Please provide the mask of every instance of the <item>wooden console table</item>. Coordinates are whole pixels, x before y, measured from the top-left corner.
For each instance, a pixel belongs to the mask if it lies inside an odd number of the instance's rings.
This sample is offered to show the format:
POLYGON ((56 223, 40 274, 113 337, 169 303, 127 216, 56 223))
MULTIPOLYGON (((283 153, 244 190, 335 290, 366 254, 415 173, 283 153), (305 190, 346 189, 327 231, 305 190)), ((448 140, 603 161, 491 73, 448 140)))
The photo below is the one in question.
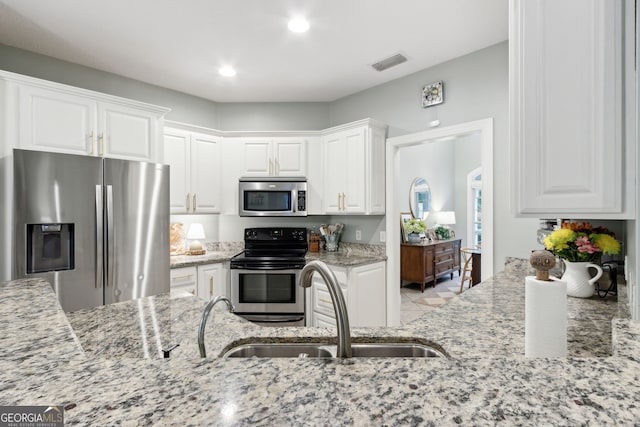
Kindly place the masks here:
POLYGON ((456 270, 460 276, 461 271, 460 256, 461 239, 449 239, 451 240, 436 241, 424 243, 401 243, 401 286, 403 280, 421 284, 421 291, 424 292, 425 284, 433 282, 435 286, 435 280, 448 274, 453 280, 453 274, 456 270))

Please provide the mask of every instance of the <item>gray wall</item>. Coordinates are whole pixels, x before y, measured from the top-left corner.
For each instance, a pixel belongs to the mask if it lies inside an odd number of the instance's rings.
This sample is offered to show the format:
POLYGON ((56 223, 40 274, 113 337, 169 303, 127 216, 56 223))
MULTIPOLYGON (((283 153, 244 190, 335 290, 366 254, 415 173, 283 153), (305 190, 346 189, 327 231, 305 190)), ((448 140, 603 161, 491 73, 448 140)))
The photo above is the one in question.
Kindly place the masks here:
POLYGON ((222 130, 318 130, 328 127, 329 120, 329 105, 324 103, 219 103, 102 71, 0 44, 0 69, 91 90, 171 108, 165 119, 222 130))
POLYGON ((431 121, 440 119, 440 127, 493 117, 494 129, 494 147, 493 151, 494 173, 494 270, 501 271, 506 256, 528 257, 531 249, 540 248, 535 239, 538 220, 513 218, 510 211, 508 124, 508 44, 506 41, 489 47, 336 101, 332 103, 330 113, 331 126, 365 117, 372 117, 389 125, 389 136, 395 136, 427 130, 431 121), (421 88, 425 85, 440 80, 444 81, 444 104, 423 109, 420 103, 421 88))
MULTIPOLYGON (((0 68, 6 70, 173 108, 167 119, 225 130, 319 129, 368 117, 374 118, 389 124, 389 137, 425 130, 431 121, 437 119, 445 126, 490 117, 494 118, 494 168, 495 258, 496 270, 500 270, 505 256, 528 256, 530 249, 537 247, 534 236, 538 221, 513 218, 509 210, 508 109, 508 43, 504 42, 490 47, 330 103, 221 104, 100 71, 2 45, 0 45, 0 68), (422 85, 443 79, 445 90, 445 103, 423 110, 419 104, 422 85)), ((331 217, 329 222, 344 221, 362 229, 364 242, 379 243, 379 230, 384 222, 381 217, 363 217, 353 218, 331 217)), ((343 238, 348 241, 353 241, 351 234, 351 229, 343 238)))

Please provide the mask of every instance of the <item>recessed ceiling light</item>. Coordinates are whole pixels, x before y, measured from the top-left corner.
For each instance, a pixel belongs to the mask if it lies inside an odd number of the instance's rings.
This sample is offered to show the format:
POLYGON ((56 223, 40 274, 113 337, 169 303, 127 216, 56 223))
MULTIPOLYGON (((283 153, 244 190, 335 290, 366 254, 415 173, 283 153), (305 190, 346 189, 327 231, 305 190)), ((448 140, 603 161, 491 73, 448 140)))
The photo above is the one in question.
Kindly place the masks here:
POLYGON ((310 27, 309 23, 306 19, 298 17, 293 19, 288 23, 288 27, 290 31, 298 33, 304 33, 304 32, 308 31, 309 27, 310 27))
POLYGON ((219 69, 219 74, 226 77, 232 77, 236 75, 236 70, 229 66, 224 66, 219 69))

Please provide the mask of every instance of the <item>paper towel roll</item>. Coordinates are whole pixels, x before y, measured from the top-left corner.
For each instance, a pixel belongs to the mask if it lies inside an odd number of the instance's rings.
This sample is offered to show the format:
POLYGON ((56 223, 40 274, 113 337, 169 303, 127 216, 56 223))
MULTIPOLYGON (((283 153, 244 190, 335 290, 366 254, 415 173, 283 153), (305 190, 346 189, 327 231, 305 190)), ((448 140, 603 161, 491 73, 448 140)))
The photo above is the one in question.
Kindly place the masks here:
POLYGON ((567 283, 559 280, 547 281, 538 280, 533 276, 526 276, 525 281, 525 357, 566 357, 567 353, 567 283))

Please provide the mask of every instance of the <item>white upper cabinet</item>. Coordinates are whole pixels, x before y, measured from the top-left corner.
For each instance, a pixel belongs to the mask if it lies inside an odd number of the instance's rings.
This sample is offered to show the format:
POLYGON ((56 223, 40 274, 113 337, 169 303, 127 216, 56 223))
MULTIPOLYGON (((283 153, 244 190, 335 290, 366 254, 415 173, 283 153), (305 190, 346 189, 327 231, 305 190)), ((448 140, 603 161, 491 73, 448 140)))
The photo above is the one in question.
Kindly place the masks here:
POLYGON ((324 212, 334 214, 385 214, 385 202, 384 173, 385 169, 384 150, 386 127, 374 121, 369 119, 327 130, 323 138, 324 212))
POLYGON ((221 198, 221 138, 199 132, 192 132, 184 129, 166 127, 164 134, 164 155, 165 163, 170 165, 170 213, 219 213, 221 198))
POLYGON ((97 101, 83 97, 66 93, 62 93, 26 85, 19 88, 20 97, 19 104, 20 108, 19 113, 20 147, 41 150, 47 150, 75 154, 95 154, 97 136, 96 131, 97 101))
POLYGON ((107 157, 146 161, 158 160, 159 140, 157 136, 160 128, 157 114, 151 112, 112 103, 100 102, 98 106, 98 141, 100 145, 99 153, 107 157))
POLYGON ((632 116, 626 109, 623 91, 632 81, 629 75, 631 60, 625 52, 630 52, 624 44, 632 40, 632 31, 623 18, 623 7, 633 3, 619 0, 510 0, 510 139, 511 149, 512 207, 515 215, 535 217, 632 218, 635 204, 634 167, 635 147, 630 136, 626 136, 624 130, 632 116))
POLYGON ((306 176, 307 168, 307 156, 306 154, 307 142, 305 138, 286 137, 280 138, 247 138, 242 140, 244 145, 244 167, 242 171, 243 176, 285 176, 293 177, 306 176))
POLYGON ((164 115, 170 110, 143 103, 7 72, 0 72, 0 78, 3 82, 7 109, 4 113, 8 134, 17 136, 12 146, 27 149, 155 162, 161 161, 160 142, 164 115))

